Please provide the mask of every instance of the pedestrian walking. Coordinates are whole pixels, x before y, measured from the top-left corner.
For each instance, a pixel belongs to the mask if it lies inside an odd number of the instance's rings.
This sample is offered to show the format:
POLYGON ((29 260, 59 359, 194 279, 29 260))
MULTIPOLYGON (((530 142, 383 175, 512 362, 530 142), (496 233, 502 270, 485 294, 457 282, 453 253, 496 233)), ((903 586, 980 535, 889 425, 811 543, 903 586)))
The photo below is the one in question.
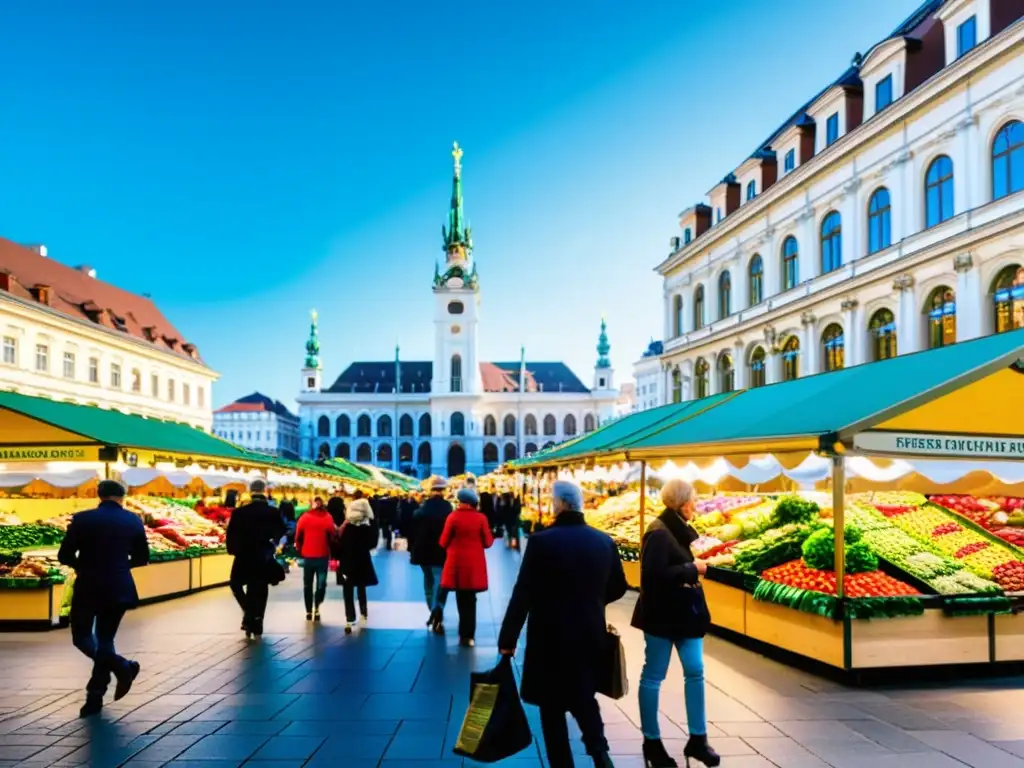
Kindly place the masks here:
POLYGON ((577 485, 559 480, 552 485, 554 521, 551 527, 530 537, 498 639, 502 655, 513 655, 524 624, 529 618, 521 690, 522 700, 538 706, 550 768, 570 768, 574 765, 565 713, 571 713, 579 726, 587 752, 598 768, 612 767, 596 693, 607 646, 606 606, 624 596, 627 586, 618 550, 610 537, 586 524, 582 510, 583 495, 577 485))
POLYGON ((521 512, 522 506, 518 495, 510 492, 503 493, 505 516, 505 525, 508 538, 508 546, 513 549, 519 549, 520 545, 521 527, 521 512))
POLYGON ((140 671, 140 663, 122 658, 115 650, 115 637, 125 612, 138 604, 138 594, 130 569, 148 565, 149 550, 144 526, 140 518, 121 507, 126 489, 119 483, 105 479, 98 484, 99 505, 94 509, 74 514, 58 552, 58 562, 75 570, 76 577, 72 589, 70 619, 72 641, 76 648, 93 661, 92 674, 86 686, 86 701, 79 711, 82 718, 98 714, 102 709, 104 697, 113 675, 116 681, 114 700, 119 700, 127 694, 140 671))
POLYGON ((692 485, 675 478, 665 484, 660 494, 664 512, 649 525, 642 539, 641 558, 641 592, 633 613, 632 626, 643 631, 645 639, 645 661, 639 685, 639 704, 645 764, 650 768, 674 768, 678 763, 668 755, 662 741, 658 720, 660 687, 666 675, 673 650, 678 654, 683 667, 685 703, 689 738, 683 752, 687 762, 692 758, 708 766, 718 766, 722 760, 708 744, 705 702, 703 639, 710 625, 710 615, 700 581, 707 568, 706 563, 694 558, 690 546, 699 536, 689 522, 696 513, 696 495, 692 485))
MULTIPOLYGON (((460 644, 472 648, 475 644, 477 594, 488 590, 488 577, 485 550, 491 547, 494 539, 486 516, 477 510, 479 499, 475 490, 468 486, 458 490, 457 499, 459 505, 448 518, 439 543, 447 552, 441 580, 441 588, 444 593, 455 591, 459 620, 459 630, 460 644)), ((443 607, 435 606, 434 625, 443 623, 443 607)))
POLYGON ((412 536, 410 543, 410 561, 412 565, 419 566, 423 572, 424 594, 429 613, 427 627, 439 635, 444 633, 443 621, 437 618, 443 611, 447 595, 442 595, 440 589, 442 570, 445 563, 446 553, 440 542, 447 518, 452 513, 452 505, 443 497, 448 484, 444 477, 434 476, 430 482, 431 491, 430 495, 413 515, 412 536), (439 613, 434 610, 441 608, 439 613))
POLYGON ((378 585, 378 579, 370 554, 378 545, 379 533, 370 505, 366 499, 356 499, 346 509, 346 519, 338 535, 335 550, 338 562, 337 581, 343 588, 346 617, 345 633, 350 635, 356 622, 356 598, 358 598, 359 615, 364 627, 368 620, 367 587, 378 585))
POLYGON ((494 535, 497 525, 495 503, 495 496, 492 492, 492 487, 490 486, 480 492, 479 510, 487 518, 489 526, 494 535))
POLYGON ((379 511, 379 524, 384 543, 385 549, 390 551, 392 548, 394 533, 398 520, 398 499, 394 496, 385 496, 380 499, 378 507, 379 511))
POLYGON ((279 511, 268 504, 266 497, 266 481, 257 478, 250 485, 251 501, 232 512, 226 533, 226 546, 228 553, 234 556, 230 579, 231 590, 243 613, 242 629, 248 635, 262 636, 263 632, 263 621, 269 594, 270 581, 276 564, 274 554, 277 544, 285 533, 284 523, 279 511))
POLYGON ((399 534, 406 539, 407 545, 411 546, 411 536, 413 528, 413 520, 415 513, 419 506, 419 499, 412 493, 400 500, 397 525, 399 534))
POLYGON ((322 505, 310 507, 298 520, 295 537, 298 554, 302 560, 303 578, 303 592, 307 621, 320 621, 320 607, 325 598, 329 560, 331 556, 331 544, 337 530, 331 516, 322 505))
MULTIPOLYGON (((326 508, 336 527, 340 527, 345 521, 345 514, 346 506, 344 500, 341 496, 333 496, 328 500, 326 508)), ((314 500, 314 506, 323 506, 323 500, 318 497, 314 500)))

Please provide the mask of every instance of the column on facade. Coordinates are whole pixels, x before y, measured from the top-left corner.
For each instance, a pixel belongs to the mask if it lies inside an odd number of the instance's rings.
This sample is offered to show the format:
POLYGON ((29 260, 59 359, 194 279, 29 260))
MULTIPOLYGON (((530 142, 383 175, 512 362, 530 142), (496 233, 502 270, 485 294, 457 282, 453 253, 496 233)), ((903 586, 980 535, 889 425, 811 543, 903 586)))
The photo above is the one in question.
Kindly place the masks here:
POLYGON ((718 280, 720 273, 717 274, 712 271, 707 274, 704 284, 704 322, 705 326, 710 325, 719 319, 719 311, 718 280))
POLYGON ((853 298, 846 298, 841 303, 844 332, 844 366, 848 367, 860 364, 863 360, 862 353, 862 342, 863 330, 860 326, 860 312, 858 299, 853 298))
POLYGON ((983 205, 989 198, 988 190, 984 187, 986 174, 982 170, 989 162, 989 146, 983 141, 976 115, 972 114, 963 119, 957 126, 956 155, 952 158, 954 165, 954 199, 955 213, 959 214, 983 205))
POLYGON ((767 350, 766 361, 766 369, 765 373, 766 377, 766 384, 772 384, 781 382, 783 378, 782 374, 783 370, 783 360, 781 351, 772 347, 767 350))
POLYGON ((667 340, 675 337, 674 318, 674 299, 676 291, 672 288, 666 287, 664 291, 663 301, 664 311, 664 333, 663 338, 667 340))
POLYGON ((862 209, 859 192, 861 185, 860 179, 853 179, 844 186, 844 196, 836 209, 842 215, 841 228, 841 260, 844 265, 848 264, 863 257, 867 253, 861 230, 866 230, 867 202, 862 209))
POLYGON ((803 313, 801 317, 801 323, 803 327, 803 332, 801 341, 800 362, 801 376, 807 376, 814 375, 818 370, 817 360, 818 356, 817 319, 814 314, 808 311, 803 313))
MULTIPOLYGON (((718 364, 720 356, 718 353, 711 353, 705 357, 709 367, 707 376, 708 380, 708 384, 707 391, 708 395, 718 394, 722 391, 719 368, 718 364)), ((696 376, 696 369, 693 374, 696 376)))
POLYGON ((748 384, 748 364, 746 359, 744 342, 738 338, 734 343, 732 355, 733 359, 734 375, 734 389, 739 390, 747 388, 748 384))
POLYGON ((983 314, 986 310, 986 295, 981 284, 979 271, 970 252, 954 256, 954 268, 957 274, 956 299, 956 323, 957 341, 965 341, 983 336, 985 326, 983 314))
POLYGON ((816 215, 816 211, 808 205, 807 209, 798 217, 798 229, 795 235, 798 240, 799 253, 798 258, 798 282, 805 282, 814 278, 820 273, 820 250, 819 225, 816 215))
POLYGON ((894 171, 886 182, 889 186, 890 196, 890 231, 892 244, 898 243, 910 233, 914 231, 913 220, 915 209, 915 190, 917 186, 914 182, 915 167, 913 163, 909 162, 912 154, 902 149, 895 162, 894 171))
POLYGON ((922 348, 921 332, 923 328, 923 323, 917 311, 917 302, 914 278, 908 274, 897 276, 893 283, 893 289, 897 294, 897 308, 896 312, 897 334, 897 350, 899 354, 906 354, 918 351, 922 348))
POLYGON ((734 313, 747 309, 750 305, 749 286, 749 264, 753 254, 740 254, 730 269, 732 281, 732 309, 734 313))

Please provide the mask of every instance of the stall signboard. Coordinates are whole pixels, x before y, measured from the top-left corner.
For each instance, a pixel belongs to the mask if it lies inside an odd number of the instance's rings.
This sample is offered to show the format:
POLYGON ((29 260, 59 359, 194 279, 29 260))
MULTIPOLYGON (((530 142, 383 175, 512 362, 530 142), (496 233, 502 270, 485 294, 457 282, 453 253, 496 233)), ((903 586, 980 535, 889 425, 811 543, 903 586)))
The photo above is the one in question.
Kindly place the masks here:
POLYGON ((856 434, 853 439, 854 449, 868 453, 887 455, 911 455, 921 457, 947 458, 1024 460, 1024 436, 999 436, 875 431, 856 434))
POLYGON ((100 450, 99 446, 49 445, 0 446, 0 463, 14 462, 65 461, 98 461, 100 450))

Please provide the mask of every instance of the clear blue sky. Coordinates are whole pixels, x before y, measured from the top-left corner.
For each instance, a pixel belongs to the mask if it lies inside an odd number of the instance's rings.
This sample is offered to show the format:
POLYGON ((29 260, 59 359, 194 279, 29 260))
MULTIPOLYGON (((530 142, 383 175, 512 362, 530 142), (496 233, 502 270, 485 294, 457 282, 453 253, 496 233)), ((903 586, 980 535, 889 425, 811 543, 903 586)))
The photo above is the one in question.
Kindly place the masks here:
POLYGON ((19 241, 47 243, 52 258, 95 266, 100 277, 137 292, 148 292, 222 378, 214 390, 217 405, 257 389, 291 403, 298 388, 310 307, 320 309, 326 384, 353 360, 390 359, 397 340, 406 359, 431 359, 433 330, 430 286, 450 189, 451 141, 463 144, 466 209, 473 228, 483 295, 482 359, 515 360, 523 343, 531 360, 565 360, 589 383, 601 313, 606 312, 618 382, 662 326, 660 281, 652 271, 678 232, 676 216, 749 155, 777 124, 913 10, 919 0, 644 1, 391 2, 379 3, 249 0, 10 0, 0 6, 0 235, 19 241))

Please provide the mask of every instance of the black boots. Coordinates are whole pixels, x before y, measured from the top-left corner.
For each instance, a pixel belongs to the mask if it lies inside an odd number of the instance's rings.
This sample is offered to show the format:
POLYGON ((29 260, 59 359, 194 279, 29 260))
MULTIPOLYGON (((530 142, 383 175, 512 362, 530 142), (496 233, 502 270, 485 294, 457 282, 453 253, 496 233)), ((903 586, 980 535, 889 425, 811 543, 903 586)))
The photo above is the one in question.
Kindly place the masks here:
POLYGON ((677 768, 678 764, 674 759, 669 756, 661 740, 653 740, 645 739, 643 743, 643 753, 644 763, 646 768, 677 768))
POLYGON ((605 754, 594 756, 592 758, 595 768, 614 768, 614 765, 608 753, 603 753, 605 754))
POLYGON ((119 701, 127 695, 140 672, 140 664, 136 661, 129 661, 124 669, 116 677, 116 686, 114 696, 114 701, 119 701))
POLYGON ((100 714, 103 707, 103 701, 102 697, 94 694, 88 694, 85 703, 81 708, 79 714, 80 718, 88 718, 100 714))
POLYGON ((684 755, 688 766, 691 758, 703 764, 709 768, 714 768, 720 765, 721 761, 720 756, 708 745, 707 735, 691 735, 684 749, 684 755))

